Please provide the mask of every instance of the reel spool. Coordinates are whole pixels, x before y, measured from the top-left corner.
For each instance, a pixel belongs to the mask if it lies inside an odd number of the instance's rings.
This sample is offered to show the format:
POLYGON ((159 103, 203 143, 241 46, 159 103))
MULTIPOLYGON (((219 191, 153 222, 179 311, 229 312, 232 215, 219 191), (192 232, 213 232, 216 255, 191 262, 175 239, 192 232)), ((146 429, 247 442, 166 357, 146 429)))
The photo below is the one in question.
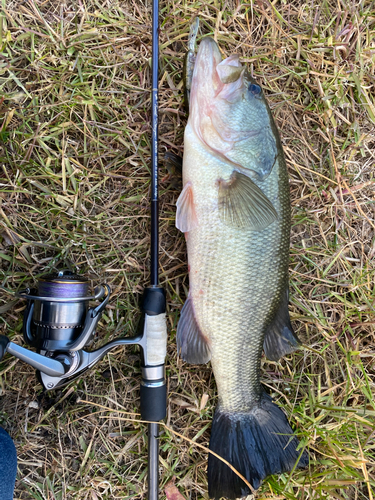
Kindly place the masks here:
POLYGON ((37 290, 27 290, 16 295, 28 301, 28 305, 24 314, 23 333, 25 342, 40 351, 50 352, 61 351, 74 351, 90 344, 95 333, 95 328, 109 299, 110 289, 108 285, 101 285, 96 287, 94 296, 89 296, 89 280, 83 277, 67 271, 61 271, 57 273, 46 275, 39 279, 37 290), (93 309, 89 309, 89 300, 98 300, 105 297, 99 306, 93 309))

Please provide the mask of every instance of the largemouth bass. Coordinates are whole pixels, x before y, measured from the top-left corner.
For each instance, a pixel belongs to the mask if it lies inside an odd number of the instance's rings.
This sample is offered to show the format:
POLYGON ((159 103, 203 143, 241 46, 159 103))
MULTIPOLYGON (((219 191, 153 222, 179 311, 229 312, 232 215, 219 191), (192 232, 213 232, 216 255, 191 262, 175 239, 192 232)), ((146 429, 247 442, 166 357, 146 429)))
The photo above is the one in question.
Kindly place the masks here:
MULTIPOLYGON (((189 118, 184 137, 183 190, 177 202, 176 226, 186 235, 188 255, 190 291, 182 310, 177 331, 178 350, 185 361, 192 363, 205 363, 211 360, 217 386, 219 402, 213 421, 209 448, 233 465, 256 490, 267 475, 290 471, 299 459, 299 467, 307 466, 308 455, 297 450, 298 442, 284 413, 263 390, 260 380, 260 363, 263 347, 267 357, 273 361, 295 350, 300 344, 291 326, 288 309, 288 270, 290 227, 290 209, 288 175, 279 135, 261 88, 249 75, 236 54, 223 60, 215 40, 208 37, 201 41, 194 68, 191 89, 189 118)), ((249 487, 225 464, 210 453, 208 463, 208 478, 209 496, 235 498, 249 494, 249 487)))

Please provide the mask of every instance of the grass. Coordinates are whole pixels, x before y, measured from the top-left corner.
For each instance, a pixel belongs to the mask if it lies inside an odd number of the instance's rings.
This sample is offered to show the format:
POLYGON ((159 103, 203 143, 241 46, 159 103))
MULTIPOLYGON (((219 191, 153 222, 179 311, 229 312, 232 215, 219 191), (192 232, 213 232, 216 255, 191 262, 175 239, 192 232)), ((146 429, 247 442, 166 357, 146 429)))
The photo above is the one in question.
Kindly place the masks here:
MULTIPOLYGON (((160 151, 181 154, 186 116, 183 105, 182 64, 190 24, 195 14, 201 16, 201 35, 213 34, 226 56, 238 51, 266 92, 281 135, 289 169, 293 215, 290 275, 292 321, 306 348, 278 363, 262 361, 262 380, 288 414, 302 443, 310 448, 310 469, 267 478, 255 498, 354 500, 375 498, 374 256, 375 44, 375 6, 368 0, 355 3, 347 1, 269 2, 178 1, 161 2, 160 109, 160 151)), ((66 266, 89 276, 95 282, 108 282, 114 294, 101 322, 97 344, 135 330, 139 317, 138 302, 149 276, 150 47, 151 2, 66 2, 2 0, 0 15, 0 186, 1 332, 20 344, 23 303, 15 300, 11 292, 34 283, 41 274, 66 266)), ((8 356, 0 362, 2 402, 0 422, 15 439, 20 463, 15 499, 87 500, 146 497, 147 428, 139 419, 139 356, 136 349, 117 349, 81 379, 56 392, 44 394, 30 367, 8 356)), ((207 498, 206 470, 207 454, 199 445, 207 446, 216 396, 215 385, 210 366, 188 366, 176 357, 175 329, 188 286, 184 239, 174 226, 175 204, 180 188, 180 179, 161 163, 161 280, 167 291, 169 338, 167 368, 169 392, 168 414, 161 440, 160 487, 172 480, 186 498, 207 498)))

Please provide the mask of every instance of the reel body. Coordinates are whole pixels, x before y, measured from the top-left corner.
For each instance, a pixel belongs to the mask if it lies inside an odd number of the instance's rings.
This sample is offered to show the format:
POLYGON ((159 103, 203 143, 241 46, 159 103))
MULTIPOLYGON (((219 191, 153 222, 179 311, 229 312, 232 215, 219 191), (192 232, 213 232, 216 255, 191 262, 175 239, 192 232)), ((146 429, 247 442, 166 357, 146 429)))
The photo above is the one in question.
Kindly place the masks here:
POLYGON ((50 390, 60 387, 77 378, 103 358, 110 350, 122 345, 136 344, 142 348, 141 412, 143 420, 158 421, 165 417, 166 407, 166 386, 164 364, 166 352, 167 335, 165 323, 165 292, 160 286, 153 286, 146 289, 143 302, 143 321, 139 335, 114 340, 91 352, 85 349, 92 343, 98 323, 110 297, 111 290, 107 284, 96 286, 93 296, 89 294, 89 280, 66 270, 40 278, 36 289, 27 289, 16 294, 19 298, 27 300, 27 306, 24 313, 23 334, 26 344, 35 348, 36 352, 12 342, 5 336, 0 335, 0 360, 6 351, 35 368, 39 379, 45 389, 50 390), (90 307, 90 301, 100 301, 96 307, 90 307))
POLYGON ((26 344, 35 348, 35 352, 11 342, 5 337, 0 340, 6 351, 29 364, 38 370, 37 375, 46 390, 50 390, 64 385, 88 368, 92 364, 103 357, 90 356, 90 364, 88 358, 88 354, 82 349, 92 343, 97 325, 108 302, 111 290, 107 284, 96 286, 94 295, 89 295, 89 282, 86 278, 67 271, 61 271, 57 273, 46 275, 39 279, 37 289, 27 289, 16 294, 19 298, 27 300, 27 306, 24 313, 23 334, 26 344), (90 308, 88 303, 92 300, 101 300, 98 306, 90 308))

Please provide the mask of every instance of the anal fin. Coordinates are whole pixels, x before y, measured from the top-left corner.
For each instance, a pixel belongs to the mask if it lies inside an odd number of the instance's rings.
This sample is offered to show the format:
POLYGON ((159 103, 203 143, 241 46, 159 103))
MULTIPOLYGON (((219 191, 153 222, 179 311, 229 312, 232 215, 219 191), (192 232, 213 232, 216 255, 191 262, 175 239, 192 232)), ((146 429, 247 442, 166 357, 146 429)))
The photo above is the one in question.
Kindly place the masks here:
POLYGON ((273 321, 269 326, 264 339, 264 345, 263 345, 266 357, 270 360, 277 361, 283 356, 291 353, 300 347, 301 343, 300 341, 294 332, 290 320, 288 305, 288 298, 289 294, 287 288, 284 293, 278 310, 273 321))
POLYGON ((206 364, 211 358, 211 353, 208 339, 203 334, 199 327, 195 317, 193 304, 191 299, 189 296, 182 309, 180 318, 177 329, 177 350, 180 354, 183 360, 192 364, 206 364))

